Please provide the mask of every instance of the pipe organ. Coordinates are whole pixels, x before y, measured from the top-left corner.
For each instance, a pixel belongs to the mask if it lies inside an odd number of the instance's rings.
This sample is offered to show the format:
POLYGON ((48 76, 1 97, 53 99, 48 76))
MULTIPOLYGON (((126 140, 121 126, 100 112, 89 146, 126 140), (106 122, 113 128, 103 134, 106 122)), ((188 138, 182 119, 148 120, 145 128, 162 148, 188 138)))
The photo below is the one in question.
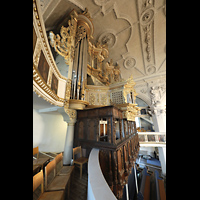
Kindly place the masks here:
POLYGON ((135 124, 135 115, 137 115, 139 110, 135 101, 137 94, 134 88, 135 84, 132 76, 126 80, 122 79, 119 65, 114 65, 112 59, 108 62, 109 52, 107 43, 101 44, 101 41, 93 42, 93 35, 94 29, 91 17, 87 9, 82 13, 78 14, 75 10, 71 11, 67 27, 62 26, 60 30, 60 34, 55 35, 52 31, 49 34, 50 43, 57 53, 64 57, 67 65, 69 65, 64 104, 65 113, 71 113, 67 110, 80 110, 77 114, 77 121, 75 125, 74 142, 74 146, 80 145, 86 149, 88 156, 93 146, 101 149, 100 153, 100 157, 103 173, 111 189, 118 198, 122 198, 123 187, 127 181, 139 150, 139 142, 135 124), (93 79, 93 84, 89 86, 87 78, 89 76, 93 79))

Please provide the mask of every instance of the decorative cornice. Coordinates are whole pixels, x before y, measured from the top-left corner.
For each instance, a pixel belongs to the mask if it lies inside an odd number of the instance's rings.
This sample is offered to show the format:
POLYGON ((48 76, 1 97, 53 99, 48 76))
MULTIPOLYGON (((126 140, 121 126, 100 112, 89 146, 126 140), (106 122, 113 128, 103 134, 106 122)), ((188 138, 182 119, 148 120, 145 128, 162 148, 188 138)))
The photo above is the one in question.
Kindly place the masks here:
POLYGON ((55 75, 58 79, 62 79, 67 80, 67 78, 61 75, 57 67, 52 54, 49 44, 48 39, 46 35, 46 31, 44 25, 43 18, 41 13, 40 6, 39 2, 37 0, 33 0, 33 25, 35 29, 37 36, 37 37, 40 41, 41 45, 41 49, 42 49, 48 62, 48 63, 53 70, 53 71, 55 75))
POLYGON ((58 81, 58 86, 60 81, 61 82, 66 82, 67 78, 61 75, 57 67, 52 54, 47 38, 44 24, 43 19, 40 8, 40 2, 37 0, 33 0, 33 29, 35 30, 36 38, 36 43, 35 48, 33 51, 33 90, 40 98, 40 96, 45 100, 57 106, 62 107, 64 104, 64 100, 63 97, 65 96, 60 93, 57 93, 61 96, 59 96, 53 92, 51 88, 52 75, 53 73, 58 81), (42 52, 43 53, 47 64, 49 67, 48 77, 47 78, 47 82, 45 81, 44 80, 38 70, 38 66, 41 53, 42 52))
POLYGON ((33 63, 33 91, 36 92, 37 95, 40 96, 47 101, 48 101, 52 104, 62 107, 64 104, 64 99, 57 96, 51 89, 43 79, 38 71, 34 65, 33 63))

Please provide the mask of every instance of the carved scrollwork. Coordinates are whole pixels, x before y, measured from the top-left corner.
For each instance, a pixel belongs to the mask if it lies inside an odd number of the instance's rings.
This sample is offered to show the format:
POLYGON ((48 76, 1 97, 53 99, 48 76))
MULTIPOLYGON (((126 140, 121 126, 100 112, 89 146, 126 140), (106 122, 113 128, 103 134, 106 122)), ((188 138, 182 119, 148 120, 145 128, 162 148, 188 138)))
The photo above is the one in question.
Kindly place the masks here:
POLYGON ((84 26, 80 25, 79 25, 77 29, 76 37, 75 46, 77 45, 79 41, 86 37, 86 30, 84 26))
POLYGON ((69 116, 69 120, 72 121, 72 120, 76 120, 77 115, 77 111, 72 109, 69 109, 64 107, 64 109, 65 113, 69 116))
POLYGON ((50 31, 49 36, 51 46, 54 47, 55 51, 59 54, 65 58, 66 64, 70 64, 69 63, 70 56, 73 60, 74 56, 74 47, 73 40, 75 36, 76 32, 77 22, 76 16, 75 18, 76 13, 72 13, 71 16, 71 20, 68 20, 68 27, 66 27, 62 26, 60 30, 60 35, 59 34, 55 35, 52 31, 50 31), (59 36, 61 35, 61 37, 59 36))

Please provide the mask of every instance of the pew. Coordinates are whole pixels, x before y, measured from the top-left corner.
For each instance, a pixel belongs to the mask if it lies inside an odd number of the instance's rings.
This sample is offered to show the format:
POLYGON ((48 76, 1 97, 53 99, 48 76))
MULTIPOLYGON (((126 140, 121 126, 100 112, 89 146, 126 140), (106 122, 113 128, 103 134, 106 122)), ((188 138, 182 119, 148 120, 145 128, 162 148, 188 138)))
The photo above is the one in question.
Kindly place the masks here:
POLYGON ((150 176, 147 172, 147 171, 146 167, 145 167, 142 172, 142 178, 140 186, 140 191, 138 192, 137 199, 140 200, 150 200, 150 176))
POLYGON ((69 175, 68 190, 68 199, 69 197, 70 187, 71 179, 71 175, 74 169, 74 166, 63 166, 63 161, 62 163, 63 157, 62 153, 61 153, 59 154, 55 157, 56 165, 56 175, 59 176, 66 176, 68 177, 69 175), (61 167, 59 171, 57 171, 57 166, 60 162, 61 166, 61 167))
POLYGON ((45 191, 54 191, 65 190, 70 177, 70 175, 66 175, 58 176, 56 174, 56 161, 55 159, 53 160, 49 163, 47 165, 45 168, 45 191), (48 185, 48 176, 52 171, 54 172, 53 179, 48 185))
POLYGON ((64 200, 64 192, 63 190, 59 191, 44 192, 44 181, 43 170, 41 170, 41 171, 37 173, 37 174, 33 176, 33 193, 41 184, 41 193, 38 199, 39 200, 50 200, 48 199, 55 200, 64 200))
POLYGON ((55 157, 56 163, 57 166, 60 162, 61 168, 58 172, 57 169, 56 167, 56 175, 70 175, 70 177, 73 171, 74 167, 75 166, 63 166, 63 161, 62 163, 63 157, 62 153, 59 154, 55 157))
POLYGON ((33 155, 37 154, 37 160, 36 158, 33 162, 33 166, 37 166, 36 165, 41 167, 41 169, 44 169, 44 166, 46 166, 50 160, 50 158, 39 158, 39 150, 38 146, 34 148, 33 149, 33 155))
POLYGON ((155 179, 156 185, 155 183, 156 187, 156 200, 166 200, 166 195, 164 186, 164 182, 162 178, 159 177, 159 174, 157 170, 156 169, 154 173, 155 175, 155 179))

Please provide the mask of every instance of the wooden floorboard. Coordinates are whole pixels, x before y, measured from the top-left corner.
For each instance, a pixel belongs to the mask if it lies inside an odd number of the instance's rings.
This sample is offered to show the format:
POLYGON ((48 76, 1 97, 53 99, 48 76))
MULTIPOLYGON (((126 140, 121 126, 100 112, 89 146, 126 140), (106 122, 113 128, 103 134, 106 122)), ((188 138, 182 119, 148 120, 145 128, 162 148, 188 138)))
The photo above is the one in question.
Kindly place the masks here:
MULTIPOLYGON (((83 168, 82 178, 80 180, 80 169, 77 167, 75 167, 74 170, 74 174, 72 174, 71 184, 70 185, 70 190, 69 199, 67 194, 68 190, 68 187, 66 188, 65 195, 66 193, 65 198, 64 200, 87 200, 87 192, 88 176, 86 168, 87 167, 83 168)), ((38 187, 33 193, 33 200, 37 200, 39 197, 41 193, 41 187, 38 187)), ((49 157, 45 155, 40 153, 39 156, 39 158, 45 157, 49 157)), ((50 153, 45 153, 51 156, 55 157, 57 155, 50 153)), ((53 173, 51 173, 48 178, 50 180, 52 179, 53 175, 53 173)), ((59 165, 60 167, 60 164, 59 165)))

